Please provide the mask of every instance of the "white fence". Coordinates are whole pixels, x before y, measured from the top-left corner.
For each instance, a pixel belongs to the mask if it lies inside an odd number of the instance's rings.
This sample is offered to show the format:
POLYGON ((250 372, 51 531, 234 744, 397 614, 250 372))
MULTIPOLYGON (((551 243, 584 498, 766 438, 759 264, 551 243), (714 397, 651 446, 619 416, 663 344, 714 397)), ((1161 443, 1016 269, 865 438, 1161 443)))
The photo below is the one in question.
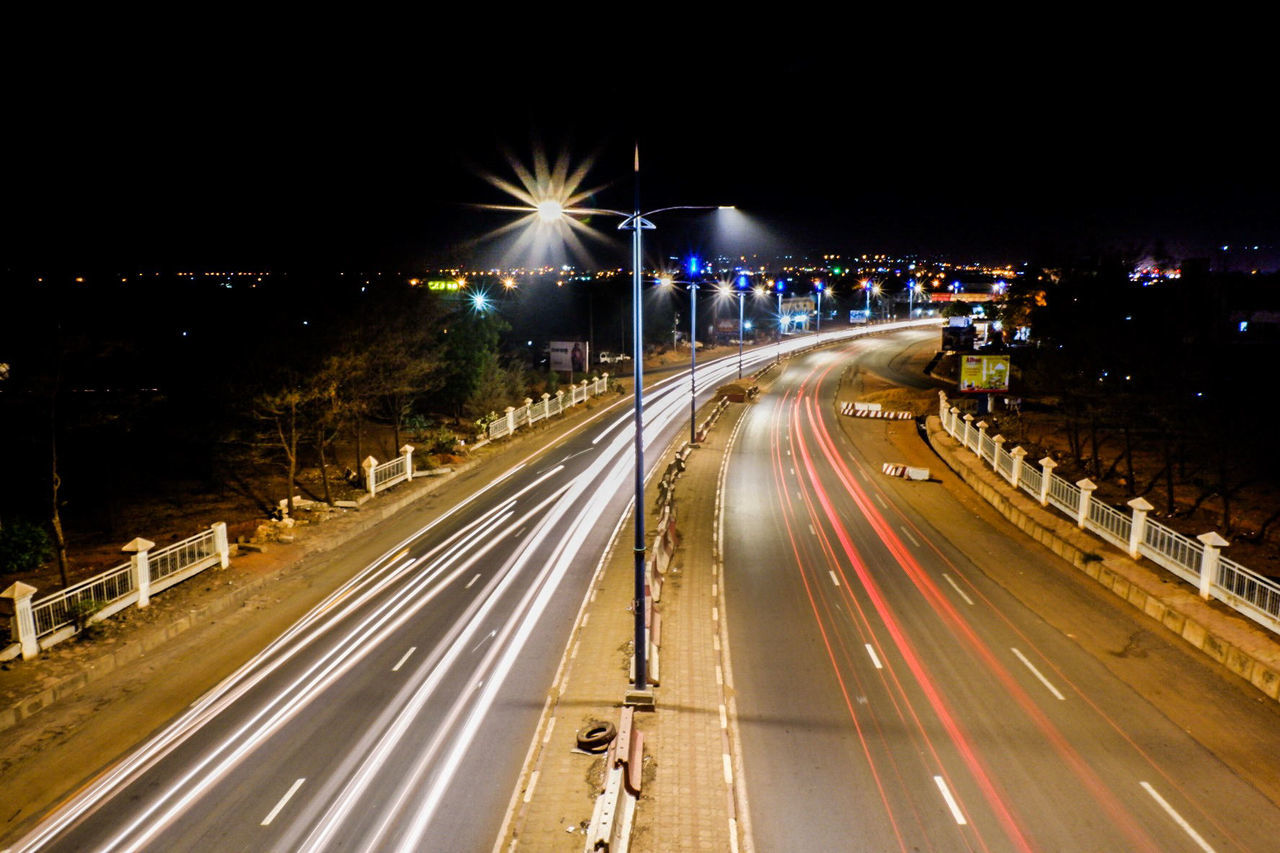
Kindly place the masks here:
POLYGON ((142 538, 135 539, 122 549, 132 554, 128 562, 49 595, 33 600, 36 589, 24 584, 14 584, 2 596, 11 617, 12 645, 0 650, 0 660, 34 657, 38 652, 74 635, 89 623, 103 619, 130 606, 148 607, 150 596, 212 566, 226 567, 230 558, 225 523, 219 522, 199 534, 152 552, 154 543, 142 538))
POLYGON ((573 406, 584 402, 593 396, 600 396, 608 390, 608 374, 606 373, 593 380, 582 380, 579 384, 569 386, 568 391, 561 389, 554 395, 543 393, 538 403, 527 397, 521 407, 507 407, 504 416, 499 417, 488 425, 487 436, 492 440, 514 433, 519 428, 558 414, 573 406))
POLYGON ((950 405, 945 392, 939 392, 941 422, 947 433, 988 463, 997 473, 1015 487, 1027 492, 1044 506, 1054 506, 1082 527, 1130 554, 1134 559, 1144 556, 1194 586, 1206 600, 1214 597, 1273 632, 1280 633, 1280 584, 1221 556, 1221 549, 1229 544, 1213 531, 1191 539, 1147 517, 1152 506, 1141 497, 1129 501, 1130 515, 1092 498, 1096 485, 1085 478, 1073 484, 1052 473, 1055 463, 1049 457, 1039 461, 1039 469, 1026 461, 1023 449, 1003 450, 1004 438, 986 435, 988 425, 950 405))

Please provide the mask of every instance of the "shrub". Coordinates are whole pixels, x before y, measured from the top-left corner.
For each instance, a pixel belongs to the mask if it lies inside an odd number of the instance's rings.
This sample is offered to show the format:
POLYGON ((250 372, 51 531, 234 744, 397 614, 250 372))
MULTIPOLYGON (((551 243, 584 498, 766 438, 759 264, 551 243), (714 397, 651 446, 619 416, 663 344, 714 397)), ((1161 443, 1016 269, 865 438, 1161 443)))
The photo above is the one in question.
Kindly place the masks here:
POLYGON ((15 519, 4 524, 0 529, 0 572, 16 572, 31 569, 51 558, 53 554, 51 539, 43 527, 23 519, 15 519))

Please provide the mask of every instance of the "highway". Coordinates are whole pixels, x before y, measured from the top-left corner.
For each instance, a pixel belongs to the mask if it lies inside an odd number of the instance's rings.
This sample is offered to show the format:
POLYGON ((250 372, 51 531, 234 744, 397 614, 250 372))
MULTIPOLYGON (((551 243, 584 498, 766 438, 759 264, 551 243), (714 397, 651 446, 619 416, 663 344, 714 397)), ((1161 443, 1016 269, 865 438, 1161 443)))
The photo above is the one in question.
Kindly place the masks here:
MULTIPOLYGON (((353 566, 351 579, 268 647, 130 754, 110 766, 13 845, 11 850, 176 850, 489 849, 495 841, 570 629, 603 554, 629 507, 634 464, 630 398, 618 398, 562 441, 503 473, 366 566, 353 566)), ((645 390, 645 442, 649 467, 687 422, 688 375, 676 373, 645 390)), ((737 374, 737 355, 698 365, 698 390, 702 397, 737 374)), ((768 346, 746 356, 749 371, 776 356, 768 346)), ((782 350, 798 350, 813 344, 809 337, 785 340, 782 350)))
MULTIPOLYGON (((727 465, 722 525, 726 619, 741 767, 739 792, 751 850, 1275 850, 1280 808, 1147 700, 1142 687, 1123 682, 1079 637, 1064 632, 1013 597, 992 575, 1044 575, 1052 553, 1008 527, 999 528, 947 495, 939 484, 887 478, 879 468, 893 452, 888 429, 915 430, 913 422, 855 421, 836 415, 833 402, 840 373, 852 363, 902 379, 901 354, 937 331, 865 339, 798 357, 744 416, 727 465)), ((1143 617, 1064 601, 1083 636, 1092 631, 1135 630, 1105 622, 1143 617)), ((1216 702, 1251 702, 1236 694, 1205 696, 1201 711, 1206 722, 1226 710, 1216 702)), ((1233 709, 1274 728, 1274 712, 1233 709)))

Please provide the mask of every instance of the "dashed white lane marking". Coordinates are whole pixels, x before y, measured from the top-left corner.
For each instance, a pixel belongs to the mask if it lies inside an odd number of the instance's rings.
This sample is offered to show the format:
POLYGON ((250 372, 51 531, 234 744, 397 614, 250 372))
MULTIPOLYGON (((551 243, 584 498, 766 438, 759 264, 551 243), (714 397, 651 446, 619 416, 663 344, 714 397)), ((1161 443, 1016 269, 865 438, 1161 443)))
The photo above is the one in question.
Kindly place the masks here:
POLYGON ((544 734, 543 743, 545 744, 550 741, 556 722, 556 718, 552 715, 549 719, 546 731, 544 734))
POLYGON ((796 496, 797 500, 803 500, 802 494, 798 489, 796 492, 796 496))
POLYGON ((488 641, 496 636, 496 628, 490 632, 490 633, 480 640, 480 641, 473 649, 473 654, 477 651, 488 641))
POLYGON ((1172 806, 1146 781, 1141 781, 1140 784, 1147 792, 1188 835, 1205 853, 1214 853, 1214 848, 1208 844, 1172 806))
POLYGON ((585 627, 589 621, 590 613, 584 613, 580 622, 580 627, 585 627))
POLYGON ((305 782, 305 777, 296 780, 293 784, 261 822, 260 826, 268 826, 276 817, 299 788, 305 782))
POLYGON ((904 526, 899 526, 902 531, 915 547, 921 547, 920 544, 911 533, 908 528, 904 526))
POLYGON ((523 802, 527 804, 531 799, 540 774, 540 770, 534 770, 530 775, 529 782, 526 788, 523 798, 523 802))
POLYGON ((881 504, 881 506, 887 509, 888 505, 878 492, 873 494, 873 495, 877 501, 881 504))
POLYGON ((964 816, 944 780, 941 776, 934 775, 934 780, 946 802, 954 818, 959 825, 966 825, 967 821, 964 816))
POLYGON ((481 576, 481 574, 476 574, 466 585, 463 589, 469 589, 481 576))
POLYGON ((719 712, 720 724, 722 729, 727 729, 727 715, 725 707, 722 702, 719 706, 719 712))
POLYGON ((732 786, 733 782, 731 756, 727 753, 722 753, 724 769, 724 777, 726 785, 732 786))
POLYGON ((713 583, 711 593, 714 598, 718 597, 718 593, 717 588, 719 584, 713 583))
POLYGON ((714 622, 718 622, 718 608, 713 606, 712 611, 712 618, 714 622))
POLYGON ((974 605, 973 601, 957 584, 947 573, 943 573, 943 577, 970 606, 974 605))
POLYGON ((838 577, 833 570, 829 570, 829 574, 835 586, 839 588, 840 584, 838 577))
POLYGON ((817 536, 816 535, 816 530, 813 524, 809 524, 809 528, 811 535, 817 536))
POLYGON ((883 669, 883 666, 874 649, 870 643, 864 645, 874 665, 878 669, 883 669))
POLYGON ((1019 659, 1035 676, 1058 700, 1065 700, 1065 697, 1016 647, 1011 649, 1019 659))
POLYGON ((570 660, 576 659, 577 654, 579 649, 580 642, 575 642, 570 654, 570 660))
POLYGON ((723 686, 723 672, 721 667, 718 663, 715 668, 715 676, 716 682, 718 686, 723 686))
POLYGON ((416 650, 416 646, 414 647, 410 647, 393 667, 391 671, 394 672, 398 671, 401 667, 414 652, 416 650))

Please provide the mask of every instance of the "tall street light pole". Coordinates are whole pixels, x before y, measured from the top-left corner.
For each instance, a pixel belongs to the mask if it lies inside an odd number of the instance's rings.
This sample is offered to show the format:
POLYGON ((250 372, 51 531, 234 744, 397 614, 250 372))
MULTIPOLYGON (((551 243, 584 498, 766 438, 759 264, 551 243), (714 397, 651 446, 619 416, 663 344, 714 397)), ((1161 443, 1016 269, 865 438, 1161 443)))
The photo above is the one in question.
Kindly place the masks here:
MULTIPOLYGON (((661 283, 668 286, 683 284, 688 287, 690 295, 690 341, 691 357, 690 380, 690 433, 689 444, 697 444, 696 427, 696 328, 696 305, 698 284, 694 281, 677 281, 671 278, 662 278, 661 283)), ((690 270, 694 273, 695 263, 691 261, 690 270)))
POLYGON ((784 285, 782 281, 777 281, 775 285, 777 295, 778 313, 778 337, 777 358, 776 363, 780 364, 781 358, 783 330, 784 330, 784 321, 782 311, 782 294, 784 285))
POLYGON ((822 296, 824 286, 822 280, 814 281, 817 297, 817 309, 815 338, 820 337, 822 310, 821 312, 822 296))
POLYGON ((556 201, 545 201, 537 204, 537 212, 544 221, 551 221, 567 215, 607 215, 621 218, 618 229, 632 231, 633 302, 635 471, 634 476, 634 629, 635 684, 625 697, 626 704, 644 707, 653 707, 653 693, 648 683, 647 662, 645 583, 645 529, 643 415, 642 231, 656 228, 648 217, 671 210, 709 210, 717 207, 708 205, 679 205, 641 213, 639 183, 638 144, 635 149, 633 173, 635 186, 633 211, 629 213, 602 208, 564 208, 556 201))
POLYGON ((745 293, 740 289, 738 293, 739 311, 739 334, 738 338, 739 342, 738 379, 742 378, 743 355, 744 317, 744 299, 745 293))

